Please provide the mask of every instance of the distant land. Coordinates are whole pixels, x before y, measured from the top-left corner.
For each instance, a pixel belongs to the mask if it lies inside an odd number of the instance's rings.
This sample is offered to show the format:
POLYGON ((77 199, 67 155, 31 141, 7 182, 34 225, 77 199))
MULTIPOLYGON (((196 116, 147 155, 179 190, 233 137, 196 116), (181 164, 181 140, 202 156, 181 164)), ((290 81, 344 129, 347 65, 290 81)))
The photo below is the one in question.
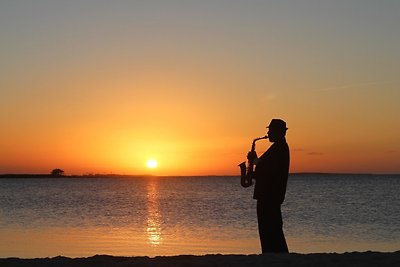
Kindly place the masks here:
MULTIPOLYGON (((157 175, 143 174, 139 175, 125 174, 94 174, 72 175, 63 175, 41 174, 28 174, 0 174, 0 179, 5 178, 52 178, 56 179, 63 178, 129 178, 152 177, 240 177, 240 175, 186 175, 188 176, 182 175, 157 175)), ((400 176, 400 174, 370 173, 334 173, 312 172, 300 172, 296 173, 290 173, 290 175, 303 176, 332 176, 337 175, 360 176, 400 176)))
POLYGON ((131 175, 111 174, 94 174, 74 175, 62 175, 42 174, 0 174, 0 179, 3 178, 52 178, 56 179, 61 178, 123 178, 144 177, 150 177, 154 175, 131 175))

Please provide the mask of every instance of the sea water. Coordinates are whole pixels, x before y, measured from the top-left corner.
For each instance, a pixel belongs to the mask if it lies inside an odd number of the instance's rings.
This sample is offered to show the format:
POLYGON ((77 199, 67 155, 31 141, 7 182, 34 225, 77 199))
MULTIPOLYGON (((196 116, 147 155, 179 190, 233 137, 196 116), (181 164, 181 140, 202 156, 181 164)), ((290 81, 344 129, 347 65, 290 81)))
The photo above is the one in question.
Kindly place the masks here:
MULTIPOLYGON (((193 254, 197 255, 221 253, 226 254, 260 254, 256 214, 256 202, 252 199, 253 187, 242 189, 238 177, 193 177, 67 178, 25 178, 0 179, 0 257, 51 257, 59 255, 74 257, 102 254, 132 256, 143 256, 193 254)), ((290 175, 285 202, 282 207, 285 234, 290 251, 300 253, 361 251, 394 251, 400 249, 400 175, 363 175, 303 174, 290 175)))

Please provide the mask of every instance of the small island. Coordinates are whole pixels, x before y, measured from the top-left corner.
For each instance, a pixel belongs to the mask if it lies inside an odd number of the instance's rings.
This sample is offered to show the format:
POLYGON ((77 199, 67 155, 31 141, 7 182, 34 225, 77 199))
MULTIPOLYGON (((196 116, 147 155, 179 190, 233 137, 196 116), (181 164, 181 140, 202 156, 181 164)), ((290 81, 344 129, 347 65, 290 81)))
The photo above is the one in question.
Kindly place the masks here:
POLYGON ((124 178, 145 177, 150 177, 154 175, 143 174, 143 175, 121 174, 114 174, 90 173, 79 175, 76 174, 66 175, 64 170, 57 168, 52 170, 48 173, 39 174, 19 173, 13 174, 0 174, 0 179, 5 178, 17 178, 15 179, 22 178, 124 178))

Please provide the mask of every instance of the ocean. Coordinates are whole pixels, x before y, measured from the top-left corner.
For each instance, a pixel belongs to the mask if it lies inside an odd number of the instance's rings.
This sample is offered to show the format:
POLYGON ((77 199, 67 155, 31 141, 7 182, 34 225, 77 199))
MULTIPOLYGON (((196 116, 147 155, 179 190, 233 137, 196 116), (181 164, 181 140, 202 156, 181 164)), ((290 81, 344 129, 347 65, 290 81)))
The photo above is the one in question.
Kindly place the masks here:
MULTIPOLYGON (((84 257, 102 254, 128 256, 147 256, 192 254, 196 255, 213 254, 260 254, 256 214, 256 202, 252 199, 253 187, 242 188, 238 177, 191 177, 67 178, 0 178, 0 257, 52 257, 60 255, 71 257, 84 257)), ((290 252, 303 253, 360 251, 395 251, 400 249, 400 175, 295 174, 289 176, 286 200, 282 207, 285 233, 290 252)))

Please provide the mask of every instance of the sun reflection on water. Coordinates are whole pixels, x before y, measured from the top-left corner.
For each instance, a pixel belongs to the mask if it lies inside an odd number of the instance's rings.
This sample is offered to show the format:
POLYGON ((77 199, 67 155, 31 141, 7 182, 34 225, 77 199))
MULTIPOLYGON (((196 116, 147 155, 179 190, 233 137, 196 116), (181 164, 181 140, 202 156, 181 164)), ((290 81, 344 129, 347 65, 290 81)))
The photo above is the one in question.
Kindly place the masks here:
POLYGON ((147 227, 146 232, 147 230, 148 240, 149 244, 153 246, 159 246, 162 242, 162 238, 160 220, 161 222, 161 215, 159 210, 158 193, 158 188, 157 181, 152 179, 148 182, 147 187, 147 227))

